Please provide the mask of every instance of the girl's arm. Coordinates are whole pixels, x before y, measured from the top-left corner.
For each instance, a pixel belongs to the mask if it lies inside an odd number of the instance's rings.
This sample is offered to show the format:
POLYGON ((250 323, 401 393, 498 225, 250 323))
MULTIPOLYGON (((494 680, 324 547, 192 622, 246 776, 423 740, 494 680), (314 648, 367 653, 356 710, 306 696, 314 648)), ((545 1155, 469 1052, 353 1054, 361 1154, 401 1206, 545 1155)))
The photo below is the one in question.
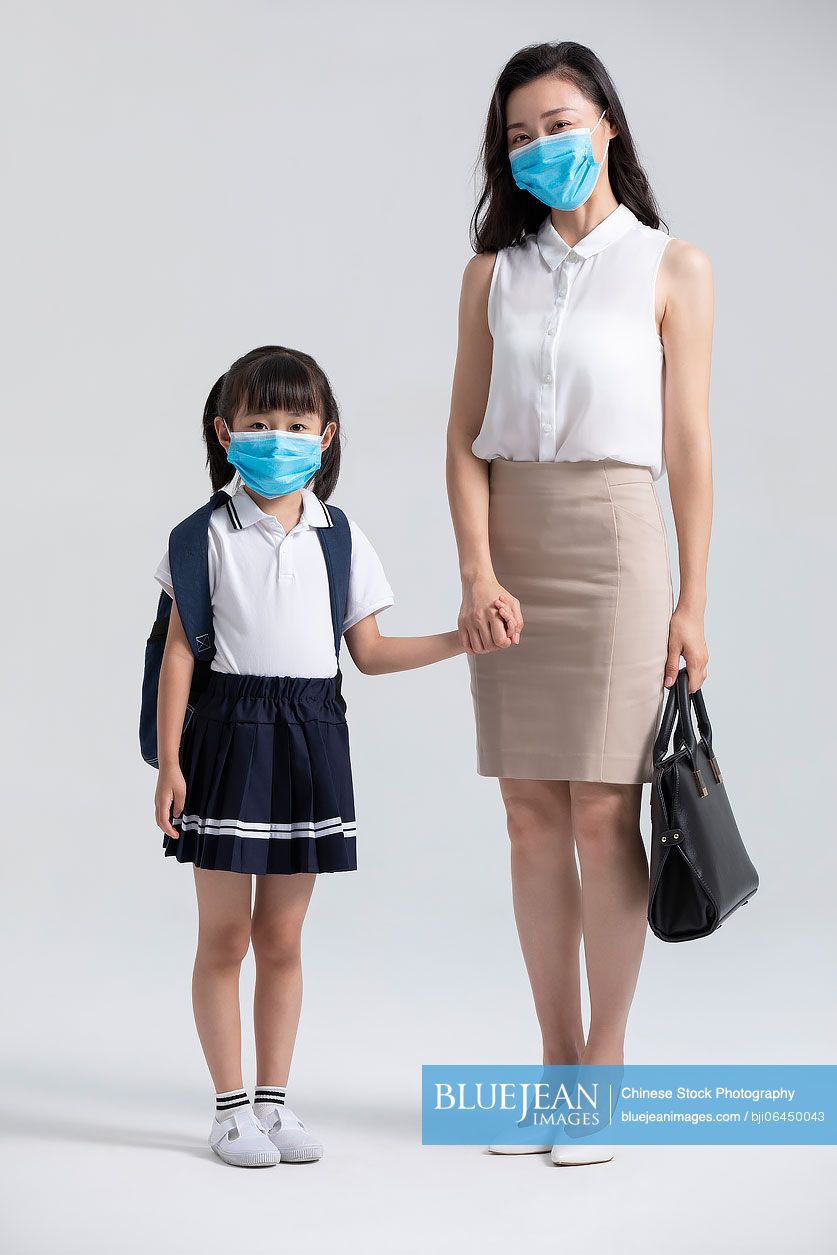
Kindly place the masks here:
POLYGON ((713 503, 711 445, 708 414, 714 301, 711 264, 705 253, 685 241, 671 240, 663 257, 667 278, 666 304, 661 326, 666 365, 664 403, 664 448, 670 496, 677 534, 680 583, 678 600, 670 623, 668 655, 664 683, 667 688, 676 680, 681 654, 688 670, 690 693, 703 686, 709 657, 704 632, 707 566, 713 503))
MULTIPOLYGON (((352 626, 345 634, 345 640, 351 656, 359 670, 366 674, 384 674, 422 667, 453 657, 467 651, 457 631, 414 637, 383 637, 379 631, 376 616, 372 613, 352 626)), ((498 600, 492 607, 500 617, 500 622, 512 624, 513 614, 509 607, 498 600)))
POLYGON ((157 826, 168 835, 178 838, 180 834, 171 824, 169 816, 173 802, 175 815, 180 814, 185 798, 185 783, 180 766, 179 752, 184 720, 194 669, 194 658, 185 635, 176 605, 173 601, 159 680, 157 719, 159 775, 155 797, 155 814, 157 826))
POLYGON ((523 622, 519 601, 499 584, 493 569, 488 540, 488 463, 472 454, 471 446, 482 426, 489 390, 494 343, 487 322, 487 302, 495 253, 476 254, 465 267, 461 287, 458 342, 447 436, 446 476, 450 508, 459 556, 463 593, 458 625, 458 636, 466 652, 478 653, 519 643, 523 622), (493 603, 502 592, 512 612, 507 630, 493 603))

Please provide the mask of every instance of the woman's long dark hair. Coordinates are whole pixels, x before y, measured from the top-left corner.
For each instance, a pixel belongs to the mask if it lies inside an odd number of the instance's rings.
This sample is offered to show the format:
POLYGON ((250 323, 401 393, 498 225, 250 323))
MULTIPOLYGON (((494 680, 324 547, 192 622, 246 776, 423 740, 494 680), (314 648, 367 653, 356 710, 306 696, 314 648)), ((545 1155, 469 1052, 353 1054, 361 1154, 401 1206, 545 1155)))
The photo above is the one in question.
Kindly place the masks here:
POLYGON ((300 351, 282 346, 265 346, 253 350, 236 360, 214 385, 205 404, 202 423, 207 460, 213 491, 217 491, 231 481, 236 473, 215 431, 214 418, 220 415, 232 430, 235 417, 240 414, 262 414, 277 410, 320 414, 322 432, 330 421, 337 425, 337 430, 322 458, 322 463, 308 486, 321 500, 327 500, 335 488, 340 471, 341 437, 339 409, 327 377, 312 357, 300 351))
POLYGON ((530 45, 515 53, 499 74, 489 108, 484 138, 479 158, 483 172, 483 186, 471 223, 472 245, 477 253, 496 250, 521 242, 524 233, 536 231, 549 211, 542 203, 515 185, 511 172, 506 131, 506 101, 513 90, 543 76, 559 76, 570 80, 595 107, 598 113, 607 108, 603 122, 611 122, 618 131, 608 145, 608 168, 610 183, 616 199, 630 208, 642 223, 657 229, 661 224, 658 208, 647 177, 639 161, 623 109, 614 85, 603 64, 590 48, 571 41, 530 45))

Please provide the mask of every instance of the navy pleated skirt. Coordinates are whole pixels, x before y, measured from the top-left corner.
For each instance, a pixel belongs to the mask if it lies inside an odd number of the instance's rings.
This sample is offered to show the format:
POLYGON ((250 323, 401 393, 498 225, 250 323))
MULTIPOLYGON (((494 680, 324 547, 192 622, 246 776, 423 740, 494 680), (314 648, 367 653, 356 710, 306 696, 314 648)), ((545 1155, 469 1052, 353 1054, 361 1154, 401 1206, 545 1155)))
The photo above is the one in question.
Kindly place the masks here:
POLYGON ((205 868, 259 874, 356 870, 356 829, 348 729, 337 677, 319 678, 243 675, 212 671, 181 739, 181 765, 187 786, 182 814, 171 819, 180 837, 162 836, 165 855, 205 868))

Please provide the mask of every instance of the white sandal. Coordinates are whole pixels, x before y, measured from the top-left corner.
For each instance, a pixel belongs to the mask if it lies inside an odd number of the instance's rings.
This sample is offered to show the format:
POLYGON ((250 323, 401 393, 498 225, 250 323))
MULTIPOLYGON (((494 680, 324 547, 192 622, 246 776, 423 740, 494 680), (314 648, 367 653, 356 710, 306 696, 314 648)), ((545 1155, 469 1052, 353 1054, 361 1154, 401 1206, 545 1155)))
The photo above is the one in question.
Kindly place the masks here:
POLYGON ((312 1162, 320 1159, 323 1154, 323 1146, 306 1128, 304 1124, 288 1106, 276 1104, 270 1110, 262 1112, 261 1117, 269 1140, 281 1155, 282 1162, 312 1162))
POLYGON ((279 1163, 281 1158, 280 1152, 271 1141, 264 1126, 258 1119, 249 1105, 232 1111, 220 1118, 216 1113, 209 1138, 210 1147, 223 1161, 234 1166, 251 1167, 273 1166, 279 1163))

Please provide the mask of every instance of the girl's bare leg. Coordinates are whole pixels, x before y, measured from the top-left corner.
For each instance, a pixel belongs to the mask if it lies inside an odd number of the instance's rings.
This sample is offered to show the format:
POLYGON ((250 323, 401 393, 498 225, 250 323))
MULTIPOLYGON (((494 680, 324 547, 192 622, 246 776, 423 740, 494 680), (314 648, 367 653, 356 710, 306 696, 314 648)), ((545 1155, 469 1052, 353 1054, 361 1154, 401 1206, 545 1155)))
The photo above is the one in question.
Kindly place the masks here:
POLYGON ((639 825, 642 784, 618 784, 572 781, 570 787, 573 829, 581 867, 584 950, 591 1007, 591 1021, 582 1063, 587 1064, 623 1064, 626 1023, 637 983, 647 930, 648 865, 639 825))
POLYGON ((302 998, 301 937, 303 923, 313 890, 316 873, 294 873, 257 876, 256 897, 252 920, 252 939, 256 963, 256 980, 254 1004, 254 1021, 257 1064, 257 1086, 287 1086, 300 1015, 302 998))
POLYGON ((575 858, 569 787, 566 781, 500 779, 499 783, 506 810, 510 842, 513 904, 520 942, 532 990, 543 1041, 543 1063, 549 1065, 573 1064, 580 1060, 584 1047, 580 989, 581 891, 575 858))
POLYGON ((204 869, 194 866, 194 872, 199 914, 199 936, 192 983, 192 1001, 197 1031, 217 1093, 243 1088, 241 1060, 241 1032, 239 994, 240 967, 250 945, 252 877, 236 872, 204 869))

